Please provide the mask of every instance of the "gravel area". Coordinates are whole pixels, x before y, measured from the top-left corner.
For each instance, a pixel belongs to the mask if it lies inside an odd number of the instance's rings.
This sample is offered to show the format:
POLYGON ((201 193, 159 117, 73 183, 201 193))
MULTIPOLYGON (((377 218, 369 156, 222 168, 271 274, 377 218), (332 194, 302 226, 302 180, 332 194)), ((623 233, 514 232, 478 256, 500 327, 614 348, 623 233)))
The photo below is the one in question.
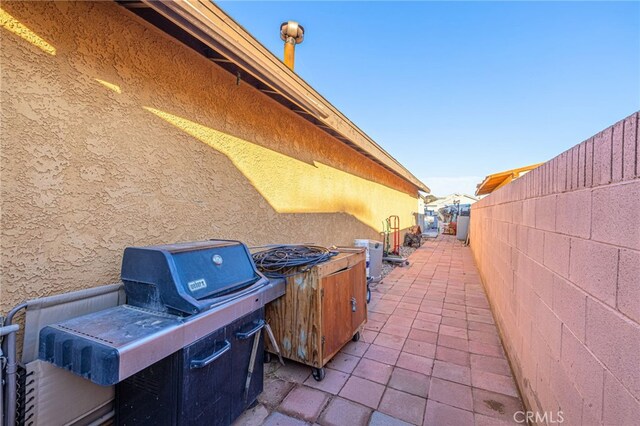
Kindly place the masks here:
POLYGON ((393 264, 387 262, 383 262, 382 267, 382 279, 392 271, 395 267, 393 264))

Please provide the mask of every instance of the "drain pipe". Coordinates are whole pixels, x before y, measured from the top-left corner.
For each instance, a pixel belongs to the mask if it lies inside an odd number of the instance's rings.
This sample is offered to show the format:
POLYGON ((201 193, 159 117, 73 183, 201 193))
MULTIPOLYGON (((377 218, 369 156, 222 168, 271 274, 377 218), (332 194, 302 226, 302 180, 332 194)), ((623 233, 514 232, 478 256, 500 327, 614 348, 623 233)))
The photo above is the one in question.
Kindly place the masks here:
POLYGON ((302 43, 304 36, 304 27, 295 21, 289 21, 281 24, 280 31, 281 39, 285 42, 284 47, 284 64, 293 71, 294 70, 295 52, 295 45, 302 43))
POLYGON ((17 370, 16 339, 16 332, 19 326, 12 324, 14 316, 21 310, 27 307, 27 303, 22 303, 11 310, 7 315, 4 321, 4 325, 2 329, 9 329, 8 333, 3 340, 3 345, 2 350, 6 355, 6 365, 5 369, 6 385, 6 395, 3 401, 6 402, 4 413, 4 426, 14 426, 16 417, 16 400, 17 396, 16 381, 17 370))

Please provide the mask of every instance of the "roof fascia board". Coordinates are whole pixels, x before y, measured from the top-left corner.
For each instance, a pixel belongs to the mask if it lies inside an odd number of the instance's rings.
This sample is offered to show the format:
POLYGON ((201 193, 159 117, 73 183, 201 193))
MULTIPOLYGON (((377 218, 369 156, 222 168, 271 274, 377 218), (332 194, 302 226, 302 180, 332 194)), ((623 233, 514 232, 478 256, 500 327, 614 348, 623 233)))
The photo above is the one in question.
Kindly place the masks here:
POLYGON ((430 189, 349 120, 298 76, 290 70, 270 52, 218 7, 207 0, 142 0, 146 5, 162 15, 210 47, 234 62, 241 68, 272 88, 293 103, 314 116, 317 120, 341 135, 352 144, 372 156, 378 163, 423 191, 430 193, 430 189))

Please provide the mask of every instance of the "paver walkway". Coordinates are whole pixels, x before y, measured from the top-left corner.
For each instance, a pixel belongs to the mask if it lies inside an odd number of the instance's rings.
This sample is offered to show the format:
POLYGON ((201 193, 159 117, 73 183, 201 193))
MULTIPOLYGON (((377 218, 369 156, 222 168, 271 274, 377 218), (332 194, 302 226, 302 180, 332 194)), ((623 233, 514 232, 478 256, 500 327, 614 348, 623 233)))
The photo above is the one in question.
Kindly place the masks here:
POLYGON ((318 383, 310 376, 311 368, 289 361, 281 368, 275 361, 265 366, 265 385, 257 406, 245 412, 236 425, 299 425, 308 424, 357 426, 362 425, 486 425, 515 424, 513 414, 523 409, 470 250, 452 237, 443 236, 427 242, 411 256, 409 266, 395 269, 374 289, 369 309, 369 319, 359 342, 351 342, 341 350, 327 366, 325 379, 318 383))

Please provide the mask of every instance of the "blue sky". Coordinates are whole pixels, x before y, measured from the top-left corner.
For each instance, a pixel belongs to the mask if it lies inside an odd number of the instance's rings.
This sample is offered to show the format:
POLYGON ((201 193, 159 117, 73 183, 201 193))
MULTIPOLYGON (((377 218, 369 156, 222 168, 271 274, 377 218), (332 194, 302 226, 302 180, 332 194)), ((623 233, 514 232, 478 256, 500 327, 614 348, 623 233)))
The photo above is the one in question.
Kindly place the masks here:
POLYGON ((281 59, 283 46, 279 36, 279 26, 283 21, 297 20, 306 28, 305 41, 296 48, 296 72, 413 173, 430 187, 435 196, 455 192, 473 193, 476 185, 487 174, 548 160, 640 108, 640 2, 379 2, 272 2, 224 1, 216 3, 281 59))

